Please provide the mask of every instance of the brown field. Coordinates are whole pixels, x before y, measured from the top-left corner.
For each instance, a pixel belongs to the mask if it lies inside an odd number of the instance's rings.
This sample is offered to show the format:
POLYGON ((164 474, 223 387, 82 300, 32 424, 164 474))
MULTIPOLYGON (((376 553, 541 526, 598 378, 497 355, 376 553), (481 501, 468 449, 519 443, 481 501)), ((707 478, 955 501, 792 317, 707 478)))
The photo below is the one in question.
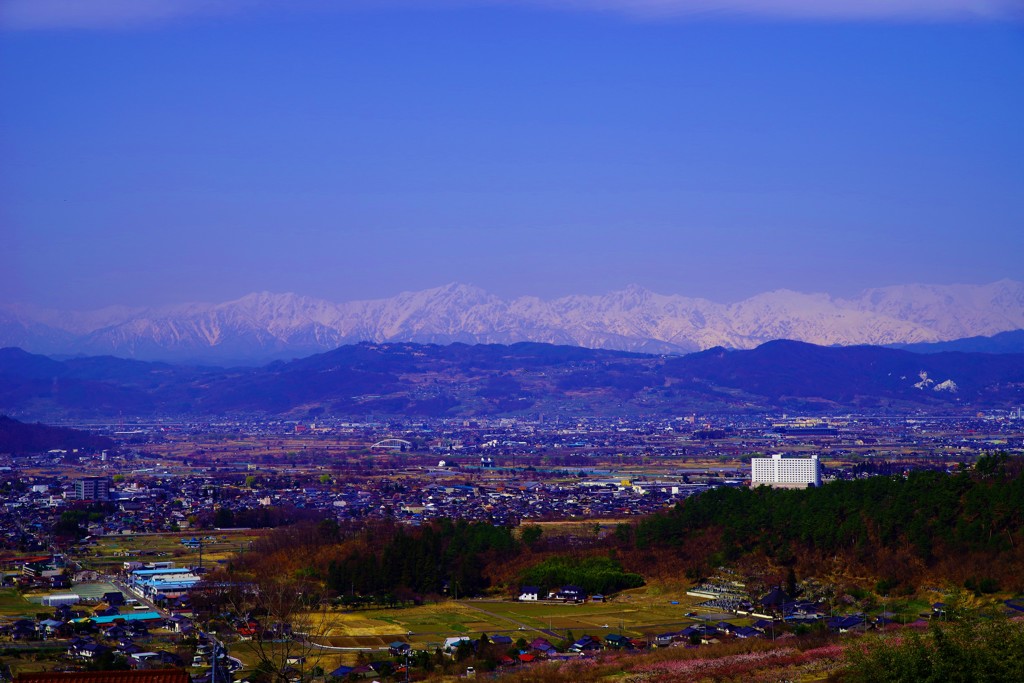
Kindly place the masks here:
POLYGON ((202 562, 205 567, 210 567, 248 549, 251 542, 260 536, 262 532, 258 530, 232 531, 198 531, 152 534, 137 534, 101 537, 89 555, 79 557, 84 568, 99 571, 110 571, 118 569, 127 561, 173 561, 181 565, 199 565, 201 551, 185 547, 181 542, 182 539, 213 537, 202 545, 202 562))
POLYGON ((600 518, 601 519, 540 521, 530 523, 515 528, 513 534, 519 538, 525 525, 534 525, 541 527, 542 531, 542 538, 549 539, 567 537, 583 537, 594 536, 601 532, 613 531, 619 523, 629 522, 629 518, 614 518, 610 519, 600 518))
MULTIPOLYGON (((354 665, 359 654, 357 650, 347 651, 338 651, 315 648, 307 652, 302 652, 307 656, 306 667, 310 669, 317 666, 321 667, 325 672, 329 672, 341 665, 354 665)), ((260 660, 251 642, 241 642, 230 645, 230 654, 240 660, 244 666, 241 673, 245 674, 254 670, 260 660)), ((380 649, 381 643, 386 651, 388 642, 379 643, 379 639, 368 639, 366 645, 356 645, 351 647, 363 647, 371 649, 380 649)), ((272 647, 269 652, 273 652, 272 647)))
POLYGON ((371 444, 350 440, 344 437, 294 436, 282 436, 271 438, 227 438, 211 433, 204 438, 197 438, 193 435, 187 436, 169 435, 163 443, 150 444, 146 449, 158 457, 178 459, 200 455, 205 458, 216 460, 244 461, 248 458, 261 458, 269 457, 286 459, 312 449, 332 454, 343 455, 365 452, 371 444))

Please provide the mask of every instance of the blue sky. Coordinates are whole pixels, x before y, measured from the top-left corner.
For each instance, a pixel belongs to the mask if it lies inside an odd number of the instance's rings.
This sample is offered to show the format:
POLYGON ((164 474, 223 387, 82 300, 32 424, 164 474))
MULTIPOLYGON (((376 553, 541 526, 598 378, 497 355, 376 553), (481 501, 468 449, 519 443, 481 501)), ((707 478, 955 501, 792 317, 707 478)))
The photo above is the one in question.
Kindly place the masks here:
POLYGON ((0 6, 0 285, 0 301, 74 308, 230 299, 254 290, 289 291, 336 300, 386 296, 454 281, 469 282, 504 296, 607 292, 629 284, 727 302, 777 287, 849 295, 867 287, 910 282, 983 282, 1024 275, 1024 19, 1009 3, 954 0, 836 3, 824 17, 809 0, 733 1, 730 11, 710 12, 701 0, 320 3, 87 0, 10 0, 0 6))

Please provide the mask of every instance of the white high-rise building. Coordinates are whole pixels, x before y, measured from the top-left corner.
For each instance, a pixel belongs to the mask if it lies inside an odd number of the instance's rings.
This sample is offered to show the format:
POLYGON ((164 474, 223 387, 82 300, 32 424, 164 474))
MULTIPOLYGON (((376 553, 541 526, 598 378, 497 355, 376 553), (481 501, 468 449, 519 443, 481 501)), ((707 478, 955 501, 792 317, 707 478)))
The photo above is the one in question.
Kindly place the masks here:
POLYGON ((75 481, 75 499, 80 500, 105 501, 111 500, 110 490, 111 484, 111 478, 107 477, 85 477, 75 481))
POLYGON ((784 457, 780 454, 776 454, 769 457, 760 458, 756 457, 751 459, 751 487, 766 485, 772 487, 780 487, 803 488, 821 485, 819 460, 817 455, 813 455, 808 458, 784 457))

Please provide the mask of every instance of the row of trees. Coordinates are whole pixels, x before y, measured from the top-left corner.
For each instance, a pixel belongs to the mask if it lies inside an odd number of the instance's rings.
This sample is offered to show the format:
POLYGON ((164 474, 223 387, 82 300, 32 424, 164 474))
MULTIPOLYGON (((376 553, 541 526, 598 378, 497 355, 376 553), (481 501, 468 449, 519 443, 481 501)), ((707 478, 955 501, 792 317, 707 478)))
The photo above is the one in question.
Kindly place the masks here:
POLYGON ((270 528, 294 524, 302 522, 316 522, 324 519, 324 512, 317 510, 313 510, 286 505, 284 506, 263 506, 233 510, 226 506, 220 506, 211 514, 203 514, 198 521, 204 525, 211 525, 218 528, 246 527, 251 528, 270 528))

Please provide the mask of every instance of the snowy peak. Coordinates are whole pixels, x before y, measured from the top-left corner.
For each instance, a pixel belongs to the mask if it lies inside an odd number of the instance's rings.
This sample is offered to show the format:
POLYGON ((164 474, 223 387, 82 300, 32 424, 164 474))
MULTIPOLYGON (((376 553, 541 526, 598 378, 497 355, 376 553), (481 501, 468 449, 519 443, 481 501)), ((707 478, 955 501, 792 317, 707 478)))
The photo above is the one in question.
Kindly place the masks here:
POLYGON ((604 295, 572 295, 549 300, 526 296, 506 301, 476 286, 454 283, 420 291, 403 292, 391 298, 340 303, 288 293, 256 292, 222 304, 194 303, 148 309, 115 307, 89 312, 55 312, 10 306, 0 308, 0 346, 17 346, 44 353, 101 353, 150 359, 252 362, 305 355, 360 341, 503 343, 534 341, 610 349, 664 353, 686 352, 715 347, 750 348, 775 339, 791 339, 824 345, 885 344, 932 342, 1024 329, 1024 283, 1004 280, 985 285, 906 285, 871 289, 850 300, 780 289, 731 304, 720 304, 704 299, 656 293, 635 284, 604 295))
POLYGON ((974 336, 988 336, 1005 331, 1024 328, 1024 283, 1008 280, 1003 280, 985 285, 924 285, 918 284, 888 287, 868 290, 856 299, 839 304, 899 320, 911 321, 931 329, 936 336, 935 341, 974 336))

